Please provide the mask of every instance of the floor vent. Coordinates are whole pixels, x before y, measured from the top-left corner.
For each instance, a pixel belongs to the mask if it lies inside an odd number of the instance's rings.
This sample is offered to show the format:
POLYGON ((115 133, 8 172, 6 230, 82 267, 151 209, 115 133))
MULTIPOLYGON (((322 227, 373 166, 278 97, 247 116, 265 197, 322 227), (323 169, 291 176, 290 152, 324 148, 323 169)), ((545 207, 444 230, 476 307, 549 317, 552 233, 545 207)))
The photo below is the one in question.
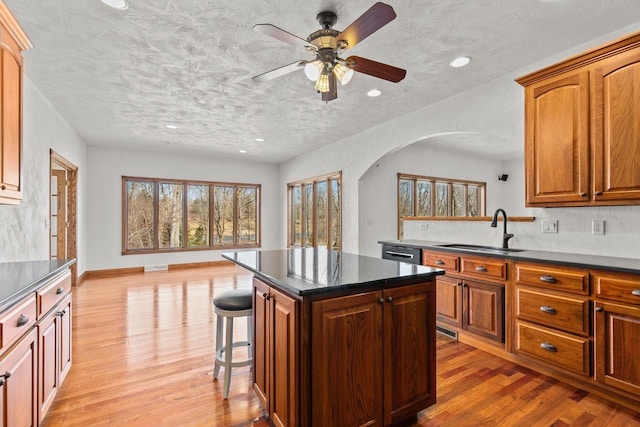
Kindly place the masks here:
POLYGON ((163 271, 167 271, 168 269, 168 265, 166 264, 162 265, 148 265, 144 266, 144 272, 163 271))
POLYGON ((450 330, 440 326, 436 326, 436 332, 453 339, 457 341, 458 339, 458 333, 455 331, 450 330))

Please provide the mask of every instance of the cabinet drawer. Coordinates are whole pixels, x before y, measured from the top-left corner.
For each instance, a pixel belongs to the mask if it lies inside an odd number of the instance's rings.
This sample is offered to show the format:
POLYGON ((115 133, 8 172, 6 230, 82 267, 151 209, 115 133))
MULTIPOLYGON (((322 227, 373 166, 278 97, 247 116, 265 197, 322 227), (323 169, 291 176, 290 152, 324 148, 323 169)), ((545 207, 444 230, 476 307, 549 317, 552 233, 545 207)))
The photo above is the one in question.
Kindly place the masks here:
POLYGON ((587 298, 558 296, 523 288, 516 288, 516 306, 518 318, 544 324, 544 325, 587 336, 589 333, 589 302, 587 298))
POLYGON ((64 298, 71 288, 71 275, 69 271, 67 271, 63 274, 53 279, 50 283, 39 290, 36 293, 38 301, 38 318, 44 315, 60 301, 64 298))
POLYGON ((517 264, 515 265, 516 275, 515 279, 517 284, 522 284, 570 292, 587 295, 589 292, 589 273, 585 270, 570 268, 556 268, 541 264, 517 264))
POLYGON ((502 280, 507 280, 507 263, 504 259, 481 258, 465 257, 460 257, 460 273, 468 276, 502 280))
POLYGON ((593 278, 596 298, 607 299, 631 304, 640 305, 640 275, 624 274, 618 274, 594 273, 593 278))
POLYGON ((459 257, 455 255, 439 253, 437 252, 428 252, 423 250, 422 255, 422 265, 434 267, 443 269, 449 271, 458 272, 459 261, 459 257))
POLYGON ((590 375, 590 350, 589 339, 585 337, 580 337, 549 329, 520 322, 517 322, 516 353, 520 355, 526 355, 586 376, 590 375))
POLYGON ((37 311, 35 294, 32 293, 0 315, 0 349, 5 349, 34 325, 36 320, 36 311, 37 311))

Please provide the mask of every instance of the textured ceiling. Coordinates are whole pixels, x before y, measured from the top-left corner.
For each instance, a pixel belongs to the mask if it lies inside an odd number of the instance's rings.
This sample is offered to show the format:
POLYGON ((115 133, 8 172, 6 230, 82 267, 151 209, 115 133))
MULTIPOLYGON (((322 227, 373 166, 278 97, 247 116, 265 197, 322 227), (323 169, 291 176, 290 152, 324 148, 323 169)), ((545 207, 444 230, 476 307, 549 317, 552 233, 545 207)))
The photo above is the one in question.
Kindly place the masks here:
POLYGON ((98 0, 5 0, 35 46, 25 54, 27 76, 88 144, 256 160, 279 163, 326 144, 354 135, 383 121, 390 120, 638 21, 640 0, 463 0, 389 1, 399 17, 352 49, 349 53, 407 69, 407 78, 396 85, 357 72, 349 85, 338 88, 338 99, 324 104, 302 72, 296 72, 265 83, 254 83, 250 77, 300 59, 310 59, 308 52, 252 31, 254 23, 271 23, 303 38, 319 28, 314 16, 322 10, 334 10, 339 17, 335 29, 342 30, 373 4, 373 0, 313 0, 309 1, 289 0, 236 1, 224 0, 129 0, 130 6, 125 12, 111 9, 98 0), (446 64, 461 53, 473 57, 470 67, 454 70, 446 64), (384 95, 370 99, 365 93, 372 88, 382 89, 384 95), (178 129, 166 129, 165 124, 176 124, 178 129))

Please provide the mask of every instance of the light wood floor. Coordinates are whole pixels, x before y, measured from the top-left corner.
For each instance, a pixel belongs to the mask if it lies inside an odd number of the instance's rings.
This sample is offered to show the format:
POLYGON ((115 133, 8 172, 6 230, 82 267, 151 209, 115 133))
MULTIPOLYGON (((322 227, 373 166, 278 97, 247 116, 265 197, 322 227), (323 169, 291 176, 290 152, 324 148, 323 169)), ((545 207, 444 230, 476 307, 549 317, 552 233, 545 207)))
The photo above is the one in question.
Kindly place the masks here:
MULTIPOLYGON (((211 303, 213 296, 230 289, 251 286, 251 275, 237 267, 207 267, 88 280, 73 290, 73 366, 45 420, 45 427, 122 425, 145 426, 251 426, 266 425, 263 412, 251 388, 250 367, 234 368, 229 399, 221 400, 222 381, 213 381, 212 376, 215 323, 211 303)), ((611 403, 554 380, 439 335, 437 343, 437 404, 420 413, 417 425, 422 426, 640 426, 640 414, 611 403)), ((238 336, 244 335, 243 322, 236 322, 238 336)))

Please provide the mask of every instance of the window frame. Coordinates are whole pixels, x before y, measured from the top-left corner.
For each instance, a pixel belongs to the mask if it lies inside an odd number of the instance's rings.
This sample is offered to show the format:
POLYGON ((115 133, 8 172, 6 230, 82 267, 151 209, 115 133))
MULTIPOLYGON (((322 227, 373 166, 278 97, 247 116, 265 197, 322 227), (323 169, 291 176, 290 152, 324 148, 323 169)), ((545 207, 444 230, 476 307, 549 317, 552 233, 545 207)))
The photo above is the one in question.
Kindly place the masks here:
POLYGON ((122 255, 128 255, 212 250, 252 248, 261 248, 261 200, 261 184, 224 182, 196 180, 185 180, 169 178, 155 178, 128 176, 122 176, 122 214, 121 218, 122 230, 122 255), (144 182, 153 184, 153 248, 129 249, 128 244, 128 209, 127 186, 128 182, 144 182), (182 184, 182 241, 180 247, 166 248, 160 248, 158 236, 159 218, 159 184, 182 184), (198 186, 209 186, 209 198, 208 202, 209 210, 209 245, 203 246, 188 246, 188 189, 189 185, 198 186), (215 209, 213 193, 216 186, 233 187, 233 244, 229 245, 221 244, 214 244, 214 221, 213 217, 215 209), (239 239, 238 232, 238 188, 254 188, 256 192, 256 244, 238 244, 239 239))
POLYGON ((400 184, 401 180, 412 181, 413 190, 412 199, 412 203, 413 217, 418 217, 417 213, 418 199, 417 195, 418 181, 427 181, 431 183, 431 190, 430 194, 431 204, 431 215, 423 218, 436 218, 440 219, 449 218, 469 218, 484 217, 486 214, 486 182, 447 178, 417 175, 402 173, 397 173, 396 191, 397 197, 397 233, 398 239, 402 239, 402 226, 404 217, 401 217, 400 188, 400 184), (437 194, 436 187, 436 183, 443 183, 447 184, 447 211, 449 215, 443 216, 433 215, 436 208, 436 198, 437 194), (453 191, 454 185, 462 185, 464 188, 463 198, 465 202, 464 207, 464 215, 460 216, 454 216, 449 214, 454 213, 453 206, 453 191), (480 191, 478 198, 478 216, 468 216, 469 205, 468 200, 468 190, 469 186, 479 187, 480 191))
POLYGON ((287 183, 287 244, 289 248, 298 247, 325 247, 318 245, 318 184, 324 182, 327 184, 327 239, 326 248, 330 250, 341 250, 342 246, 342 206, 343 196, 342 171, 332 173, 287 183), (337 219, 339 226, 339 245, 336 247, 331 246, 331 232, 332 216, 329 204, 332 200, 333 192, 331 181, 337 179, 339 192, 338 215, 337 219), (295 224, 294 205, 292 201, 295 187, 300 189, 301 209, 300 216, 301 220, 300 241, 300 245, 295 244, 295 224), (312 212, 312 246, 307 245, 308 240, 306 223, 307 219, 307 209, 306 204, 307 199, 305 191, 310 185, 313 187, 312 194, 313 203, 312 212))

